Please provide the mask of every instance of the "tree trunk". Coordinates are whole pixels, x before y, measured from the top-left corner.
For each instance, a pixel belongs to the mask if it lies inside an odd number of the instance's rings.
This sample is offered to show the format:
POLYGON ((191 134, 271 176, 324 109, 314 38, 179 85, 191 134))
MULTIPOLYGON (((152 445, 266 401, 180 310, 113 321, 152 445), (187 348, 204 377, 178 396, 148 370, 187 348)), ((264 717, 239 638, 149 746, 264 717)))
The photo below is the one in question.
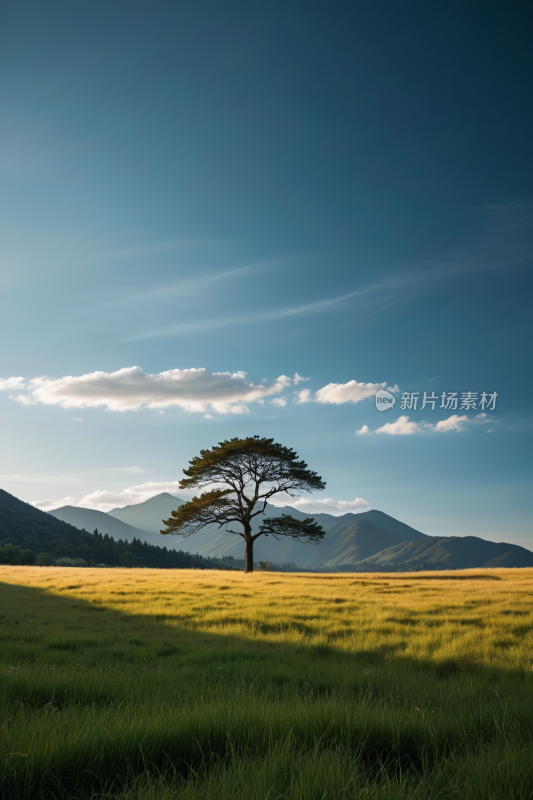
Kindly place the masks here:
POLYGON ((253 545, 254 543, 252 538, 246 541, 245 554, 246 567, 245 568, 245 573, 251 573, 254 571, 253 562, 253 545))

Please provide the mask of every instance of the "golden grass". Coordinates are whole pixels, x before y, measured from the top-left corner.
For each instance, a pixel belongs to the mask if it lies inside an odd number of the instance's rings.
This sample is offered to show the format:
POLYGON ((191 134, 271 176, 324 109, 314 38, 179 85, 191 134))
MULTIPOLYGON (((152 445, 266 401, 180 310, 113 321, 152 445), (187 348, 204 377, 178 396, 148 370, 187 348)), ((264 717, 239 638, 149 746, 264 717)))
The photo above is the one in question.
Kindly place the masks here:
POLYGON ((379 654, 421 661, 470 663, 529 672, 533 666, 533 569, 468 570, 443 572, 378 574, 245 573, 191 570, 82 569, 2 566, 0 570, 0 582, 42 588, 51 593, 95 603, 120 612, 169 625, 243 638, 296 645, 326 646, 356 654, 379 654))

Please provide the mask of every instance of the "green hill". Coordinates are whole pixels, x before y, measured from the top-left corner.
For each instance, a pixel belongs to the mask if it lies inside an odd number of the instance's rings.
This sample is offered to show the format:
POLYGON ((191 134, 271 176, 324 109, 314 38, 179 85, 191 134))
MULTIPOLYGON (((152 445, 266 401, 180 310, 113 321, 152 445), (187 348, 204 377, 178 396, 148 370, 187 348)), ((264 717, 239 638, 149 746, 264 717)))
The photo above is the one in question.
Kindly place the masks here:
POLYGON ((159 547, 142 542, 138 539, 131 542, 116 540, 107 534, 88 533, 33 507, 0 489, 0 564, 52 564, 67 558, 80 565, 127 566, 142 566, 156 568, 209 568, 211 564, 181 551, 170 551, 165 547, 159 547))

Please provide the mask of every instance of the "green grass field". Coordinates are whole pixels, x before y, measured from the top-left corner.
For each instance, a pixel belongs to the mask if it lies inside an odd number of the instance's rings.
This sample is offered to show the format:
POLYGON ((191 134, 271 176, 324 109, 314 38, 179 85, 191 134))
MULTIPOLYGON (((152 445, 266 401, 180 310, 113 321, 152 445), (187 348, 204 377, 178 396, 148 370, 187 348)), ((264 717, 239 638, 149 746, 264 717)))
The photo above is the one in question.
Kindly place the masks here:
POLYGON ((2 798, 116 798, 134 800, 219 798, 223 800, 318 800, 365 797, 435 799, 533 798, 533 570, 493 570, 440 573, 330 575, 196 571, 0 567, 2 798))

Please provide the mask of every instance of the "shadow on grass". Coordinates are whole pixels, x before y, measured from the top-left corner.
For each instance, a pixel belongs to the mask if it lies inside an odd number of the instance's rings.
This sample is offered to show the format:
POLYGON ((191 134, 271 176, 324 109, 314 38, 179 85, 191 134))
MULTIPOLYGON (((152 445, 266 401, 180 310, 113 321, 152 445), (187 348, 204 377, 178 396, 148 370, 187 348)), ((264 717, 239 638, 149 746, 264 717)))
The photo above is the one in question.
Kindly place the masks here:
MULTIPOLYGON (((488 685, 503 679, 500 671, 459 659, 441 663, 415 661, 401 655, 399 646, 385 641, 371 652, 349 654, 332 646, 293 645, 196 630, 132 614, 76 597, 53 595, 45 589, 0 583, 0 639, 3 643, 3 712, 11 727, 22 730, 19 740, 3 742, 7 747, 1 787, 11 797, 44 797, 68 786, 69 797, 90 784, 90 791, 106 791, 112 784, 119 790, 150 768, 161 774, 184 775, 208 769, 223 759, 264 755, 274 743, 288 736, 307 752, 320 747, 356 753, 361 767, 371 772, 379 770, 422 772, 449 755, 458 739, 449 698, 453 690, 456 705, 468 709, 464 739, 482 745, 501 732, 501 721, 494 716, 494 726, 480 726, 474 717, 476 704, 488 685), (423 711, 432 705, 447 707, 439 726, 423 711), (61 757, 51 742, 61 729, 64 743, 61 757)), ((504 680, 525 675, 505 670, 504 680)))
MULTIPOLYGON (((60 596, 40 587, 29 587, 0 582, 0 607, 9 612, 0 616, 0 642, 20 645, 14 656, 24 661, 37 657, 41 659, 63 652, 72 654, 99 653, 116 662, 124 659, 124 649, 120 649, 119 641, 128 648, 145 648, 145 657, 165 658, 170 656, 187 655, 191 661, 224 661, 233 650, 241 657, 289 661, 296 655, 315 660, 328 659, 348 667, 389 661, 386 667, 418 672, 425 669, 437 677, 460 672, 492 678, 503 673, 523 679, 524 671, 481 665, 466 655, 437 662, 430 659, 413 659, 404 655, 405 643, 386 641, 388 631, 384 629, 384 641, 374 648, 350 653, 335 646, 334 639, 328 644, 288 644, 268 640, 268 634, 295 628, 304 633, 312 633, 312 628, 296 619, 286 624, 264 622, 261 626, 261 638, 255 639, 205 630, 197 630, 186 623, 194 618, 194 613, 182 618, 184 624, 179 625, 180 617, 170 612, 154 616, 128 613, 126 604, 119 609, 107 607, 102 603, 68 595, 60 596)), ((412 626, 417 624, 416 618, 390 616, 387 621, 412 626)), ((457 620, 459 625, 481 626, 482 622, 476 617, 457 620)), ((82 589, 82 583, 74 582, 64 590, 82 589)), ((518 615, 527 612, 506 610, 501 614, 518 615)), ((3 646, 4 658, 8 656, 10 647, 3 646)))

